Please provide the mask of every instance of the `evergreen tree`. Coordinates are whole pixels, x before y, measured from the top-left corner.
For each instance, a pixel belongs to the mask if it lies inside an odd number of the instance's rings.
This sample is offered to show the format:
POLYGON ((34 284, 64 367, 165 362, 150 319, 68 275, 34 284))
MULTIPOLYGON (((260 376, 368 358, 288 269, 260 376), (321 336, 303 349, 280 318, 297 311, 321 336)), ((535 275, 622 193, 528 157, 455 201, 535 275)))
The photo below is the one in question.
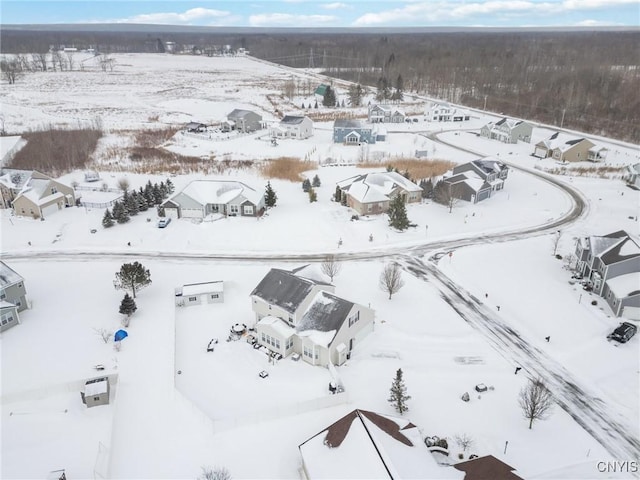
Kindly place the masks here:
POLYGON ((327 86, 327 87, 324 94, 322 104, 323 102, 323 106, 329 107, 333 107, 336 103, 336 99, 335 92, 332 88, 331 86, 327 86))
POLYGON ((392 383, 388 400, 398 413, 403 414, 408 410, 406 402, 412 398, 406 394, 407 389, 404 383, 402 369, 397 369, 396 376, 392 383))
POLYGON ((301 109, 305 109, 305 106, 304 101, 301 106, 301 109))
POLYGON ((317 174, 313 177, 312 186, 315 187, 317 187, 316 188, 321 186, 321 182, 319 177, 317 174))
POLYGON ((131 291, 135 300, 136 296, 136 292, 152 283, 150 277, 150 271, 137 261, 136 262, 122 265, 120 271, 116 273, 116 279, 114 282, 114 286, 116 289, 127 290, 131 291))
POLYGON ((403 100, 404 96, 403 91, 404 93, 404 81, 401 75, 399 74, 397 78, 396 83, 395 90, 392 96, 392 100, 399 101, 403 100))
POLYGON ((137 194, 138 210, 141 212, 148 210, 149 206, 148 204, 142 188, 141 186, 140 189, 138 193, 137 194))
POLYGON ((357 107, 361 105, 363 94, 363 90, 360 84, 351 85, 348 92, 349 102, 352 107, 357 107))
POLYGON ((126 292, 125 295, 120 305, 119 312, 120 314, 127 315, 129 318, 137 309, 137 307, 134 299, 126 292))
POLYGON ((315 109, 319 108, 318 107, 318 103, 316 99, 314 106, 315 109))
POLYGON ((124 195, 127 197, 125 203, 125 207, 129 215, 132 216, 136 215, 139 213, 137 193, 135 190, 130 193, 132 194, 124 195))
POLYGON ((102 224, 104 228, 109 228, 113 226, 114 224, 114 220, 112 215, 108 208, 105 211, 104 218, 103 216, 102 224))
POLYGON ((162 203, 164 197, 162 191, 157 183, 154 183, 152 189, 153 193, 154 205, 158 205, 162 203))
POLYGON ((341 202, 342 192, 339 186, 336 186, 336 189, 334 195, 334 201, 339 202, 341 202))
POLYGON ((423 188, 423 195, 422 193, 423 198, 433 198, 434 187, 433 182, 431 178, 429 178, 425 183, 424 187, 423 188))
POLYGON ((311 183, 308 178, 302 181, 302 188, 304 192, 309 192, 309 191, 311 187, 311 183))
POLYGON ((389 217, 389 226, 401 231, 405 230, 409 227, 410 223, 407 217, 406 207, 403 200, 401 195, 396 195, 391 201, 387 213, 389 217))
POLYGON ((277 199, 277 195, 275 191, 273 189, 270 183, 270 181, 268 181, 265 191, 265 205, 268 207, 273 207, 276 205, 277 199))
POLYGON ((309 200, 310 203, 316 202, 317 200, 317 194, 313 188, 310 188, 308 192, 309 200))
POLYGON ((163 200, 167 198, 168 194, 168 190, 166 185, 162 180, 159 186, 162 196, 163 200))
POLYGON ((388 100, 391 96, 390 88, 389 83, 386 77, 379 77, 377 85, 377 89, 376 100, 381 101, 388 100))
POLYGON ((113 216, 117 222, 117 223, 122 224, 127 223, 130 219, 129 215, 125 207, 121 201, 116 201, 113 206, 112 213, 113 211, 113 216))
POLYGON ((165 184, 168 195, 169 195, 173 194, 175 190, 175 186, 173 184, 170 179, 167 179, 165 184))

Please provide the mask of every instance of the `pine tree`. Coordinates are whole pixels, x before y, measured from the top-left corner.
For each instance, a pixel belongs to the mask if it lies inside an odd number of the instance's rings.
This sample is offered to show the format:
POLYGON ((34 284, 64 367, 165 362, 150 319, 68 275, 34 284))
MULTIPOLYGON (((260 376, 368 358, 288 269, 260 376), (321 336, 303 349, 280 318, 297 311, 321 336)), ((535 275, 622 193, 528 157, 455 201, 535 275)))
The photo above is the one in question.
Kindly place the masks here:
POLYGON ((102 224, 104 228, 109 228, 113 226, 114 224, 114 220, 112 215, 108 208, 105 211, 104 218, 103 216, 102 224))
POLYGON ((424 198, 431 198, 433 197, 434 187, 433 182, 431 178, 429 178, 424 184, 424 186, 420 185, 423 189, 422 196, 424 198))
POLYGON ((317 187, 316 188, 321 186, 321 182, 319 177, 317 174, 313 177, 312 186, 315 187, 317 187))
POLYGON ((302 188, 304 192, 309 192, 309 191, 311 187, 311 183, 308 178, 302 181, 302 188))
POLYGON ((312 188, 310 188, 308 192, 309 200, 310 203, 316 202, 317 200, 317 195, 314 189, 312 188))
POLYGON ((330 87, 332 86, 327 86, 327 87, 324 94, 322 104, 327 107, 334 107, 336 104, 336 100, 335 91, 330 87))
POLYGON ((305 106, 304 101, 301 106, 301 109, 305 109, 305 106))
POLYGON ((136 198, 138 206, 138 210, 141 212, 148 210, 149 206, 145 197, 144 194, 142 187, 141 186, 139 192, 137 192, 137 198, 136 198))
POLYGON ((151 284, 150 271, 143 266, 143 265, 136 261, 137 262, 122 265, 120 271, 115 273, 117 279, 113 282, 116 289, 127 290, 131 291, 135 300, 136 296, 136 292, 151 284))
POLYGON ((403 200, 401 195, 396 195, 391 201, 387 213, 389 217, 389 226, 401 231, 405 230, 409 227, 410 223, 407 217, 406 207, 403 200))
POLYGON ((165 183, 161 181, 160 185, 159 186, 162 196, 163 200, 167 198, 168 194, 168 189, 165 183))
POLYGON ((350 86, 348 93, 349 102, 352 107, 357 107, 361 105, 363 93, 363 90, 360 84, 350 86))
POLYGON ((334 201, 339 202, 341 202, 342 194, 342 192, 339 186, 336 186, 336 189, 334 195, 334 201))
POLYGON ((125 194, 126 199, 125 203, 125 207, 127 211, 127 213, 131 216, 137 215, 139 212, 137 194, 135 190, 129 194, 125 194))
POLYGON ((121 201, 115 201, 113 207, 113 216, 117 222, 117 223, 122 224, 127 223, 130 219, 129 215, 125 207, 121 201))
POLYGON ((314 106, 315 109, 319 108, 318 107, 318 103, 316 99, 314 106))
POLYGON ((121 314, 126 315, 129 317, 137 310, 137 306, 134 299, 127 293, 125 295, 120 305, 119 312, 121 314))
POLYGON ((270 183, 270 181, 268 181, 265 191, 265 205, 268 207, 273 207, 276 205, 277 199, 277 195, 275 191, 273 189, 270 183))
POLYGON ((388 400, 398 413, 403 414, 408 410, 406 402, 412 398, 406 394, 407 389, 404 383, 402 369, 397 369, 396 376, 392 383, 390 390, 390 395, 388 400))
POLYGON ((162 191, 156 182, 153 185, 153 194, 154 204, 157 205, 161 204, 164 198, 163 195, 162 191))
POLYGON ((167 179, 165 184, 166 186, 167 191, 169 195, 173 194, 175 190, 175 188, 173 184, 170 179, 167 179))

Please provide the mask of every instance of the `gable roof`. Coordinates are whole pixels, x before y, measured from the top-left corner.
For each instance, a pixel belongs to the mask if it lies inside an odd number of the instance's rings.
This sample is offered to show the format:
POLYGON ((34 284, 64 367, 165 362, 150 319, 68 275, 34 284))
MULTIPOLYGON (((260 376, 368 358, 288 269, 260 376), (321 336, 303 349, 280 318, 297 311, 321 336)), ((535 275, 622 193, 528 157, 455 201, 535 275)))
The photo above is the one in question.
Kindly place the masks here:
POLYGON ((609 279, 606 282, 610 289, 618 299, 621 299, 637 295, 640 295, 640 272, 633 272, 609 279))
POLYGON ((285 115, 280 122, 280 124, 289 125, 294 125, 301 124, 305 118, 309 118, 305 116, 285 115))
POLYGON ((325 291, 320 291, 315 296, 306 310, 302 315, 296 327, 297 332, 300 333, 307 331, 332 332, 334 334, 326 338, 328 347, 331 344, 336 334, 346 320, 348 315, 355 304, 325 291))
POLYGON ((640 257, 640 247, 634 240, 627 236, 628 237, 620 239, 612 245, 605 251, 601 254, 600 259, 605 265, 609 265, 623 261, 631 258, 640 257))
POLYGON ((24 280, 23 277, 18 274, 5 263, 0 260, 0 287, 4 288, 24 280))
POLYGON ((326 92, 328 85, 324 84, 321 84, 315 89, 314 94, 322 96, 324 96, 326 92))
POLYGON ((259 116, 257 117, 261 117, 260 115, 250 110, 242 109, 235 109, 227 115, 228 120, 229 119, 234 118, 243 118, 249 114, 253 114, 259 116))
POLYGON ((347 191, 353 198, 362 203, 389 201, 389 196, 399 187, 409 192, 420 192, 423 190, 417 185, 396 172, 378 172, 361 175, 358 175, 338 182, 339 188, 347 191))
POLYGON ((173 201, 177 195, 183 194, 191 198, 202 205, 211 204, 226 204, 232 201, 241 195, 250 201, 255 205, 259 205, 264 196, 264 192, 260 192, 239 181, 217 180, 192 180, 182 191, 177 193, 163 203, 177 203, 173 201))
POLYGON ((454 465, 455 469, 465 472, 464 480, 523 480, 521 477, 513 473, 514 468, 491 455, 481 457, 463 462, 458 463, 454 465))
POLYGON ((299 449, 303 457, 305 468, 310 478, 436 478, 440 479, 461 478, 461 474, 448 467, 440 467, 424 445, 420 433, 415 425, 402 418, 356 409, 341 418, 328 427, 299 445, 299 449))
POLYGON ((364 128, 371 129, 371 126, 365 126, 360 120, 354 119, 336 119, 334 122, 334 128, 341 128, 356 129, 360 130, 364 128))
POLYGON ((46 175, 36 171, 33 171, 29 179, 25 183, 14 201, 19 199, 21 197, 25 197, 33 203, 39 206, 49 202, 57 198, 64 198, 64 194, 60 192, 52 193, 47 190, 51 182, 63 187, 71 188, 46 175))
POLYGON ((269 303, 277 306, 293 314, 310 293, 313 288, 318 285, 331 286, 331 284, 299 276, 292 272, 280 269, 271 269, 249 295, 256 296, 269 303))
POLYGON ((33 171, 29 170, 7 169, 2 169, 1 171, 2 175, 0 177, 0 183, 10 189, 14 190, 18 190, 22 189, 25 184, 31 177, 33 171))

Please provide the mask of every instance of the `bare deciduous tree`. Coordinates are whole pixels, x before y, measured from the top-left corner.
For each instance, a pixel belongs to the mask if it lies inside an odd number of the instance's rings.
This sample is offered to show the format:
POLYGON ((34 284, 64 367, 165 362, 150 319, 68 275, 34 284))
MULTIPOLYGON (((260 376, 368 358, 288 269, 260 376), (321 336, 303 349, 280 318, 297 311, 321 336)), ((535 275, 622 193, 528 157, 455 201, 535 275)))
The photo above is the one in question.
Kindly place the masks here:
POLYGON ((123 177, 118 180, 118 188, 120 188, 123 192, 127 192, 129 190, 130 184, 128 180, 128 179, 123 177))
POLYGON ((229 471, 224 467, 201 467, 202 471, 197 480, 231 480, 231 475, 229 471))
POLYGON ((433 195, 434 201, 448 207, 451 214, 453 207, 457 205, 461 197, 460 190, 458 185, 452 185, 448 184, 441 180, 442 181, 437 182, 434 188, 433 195))
POLYGON ((540 379, 531 379, 527 385, 520 392, 518 401, 525 418, 529 419, 529 429, 531 429, 534 420, 543 420, 547 418, 553 406, 553 402, 551 394, 540 379))
POLYGON ((334 277, 338 275, 342 267, 338 260, 336 256, 331 254, 326 257, 325 258, 321 265, 321 271, 326 275, 330 277, 330 281, 333 282, 334 277))
POLYGON ((100 336, 105 344, 109 342, 109 341, 113 336, 114 333, 112 329, 102 328, 93 328, 96 334, 100 336))
POLYGON ((379 278, 379 284, 381 289, 389 294, 389 299, 391 299, 392 295, 400 290, 404 284, 404 282, 401 277, 401 271, 400 266, 396 263, 390 263, 385 266, 379 278))
POLYGON ((463 451, 464 454, 470 449, 471 449, 474 443, 474 439, 470 436, 465 433, 455 435, 454 439, 456 443, 463 451))
POLYGON ((9 84, 14 84, 21 73, 20 62, 14 58, 15 59, 8 59, 0 61, 0 69, 4 78, 6 79, 9 84))

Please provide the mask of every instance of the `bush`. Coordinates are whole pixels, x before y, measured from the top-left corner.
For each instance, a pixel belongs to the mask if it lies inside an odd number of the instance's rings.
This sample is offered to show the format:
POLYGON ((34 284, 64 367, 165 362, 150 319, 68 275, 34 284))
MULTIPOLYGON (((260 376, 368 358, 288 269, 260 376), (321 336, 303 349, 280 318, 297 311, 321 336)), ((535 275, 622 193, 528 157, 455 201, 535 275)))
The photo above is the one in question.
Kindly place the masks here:
POLYGON ((591 305, 596 306, 597 304, 597 300, 593 300, 591 303, 591 305))
POLYGON ((561 256, 563 255, 557 254, 555 256, 556 259, 561 260, 562 260, 563 257, 561 256))

